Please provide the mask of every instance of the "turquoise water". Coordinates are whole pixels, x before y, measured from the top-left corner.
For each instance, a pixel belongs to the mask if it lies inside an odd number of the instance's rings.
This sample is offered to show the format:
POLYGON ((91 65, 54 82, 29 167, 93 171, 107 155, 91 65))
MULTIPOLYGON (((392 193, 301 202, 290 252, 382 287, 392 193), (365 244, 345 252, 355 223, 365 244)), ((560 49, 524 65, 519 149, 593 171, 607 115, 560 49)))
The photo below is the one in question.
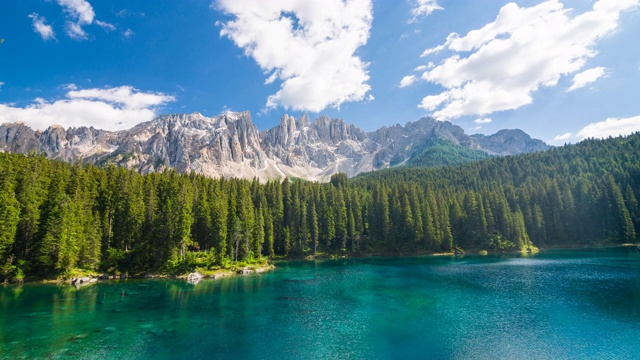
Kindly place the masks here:
POLYGON ((583 252, 549 252, 534 256, 472 257, 369 258, 312 262, 280 262, 276 271, 263 275, 203 281, 195 286, 182 281, 165 280, 105 282, 78 289, 68 286, 26 284, 22 287, 0 287, 0 358, 124 358, 293 359, 326 358, 344 359, 483 358, 571 359, 598 358, 637 359, 640 355, 640 254, 636 251, 600 251, 583 252))

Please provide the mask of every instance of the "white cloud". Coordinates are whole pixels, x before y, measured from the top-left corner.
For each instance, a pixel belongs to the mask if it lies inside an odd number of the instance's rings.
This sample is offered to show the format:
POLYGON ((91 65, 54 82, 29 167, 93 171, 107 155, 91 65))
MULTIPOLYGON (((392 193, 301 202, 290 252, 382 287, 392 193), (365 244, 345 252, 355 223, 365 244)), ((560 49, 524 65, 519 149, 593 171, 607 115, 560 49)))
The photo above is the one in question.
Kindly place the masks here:
POLYGON ((420 65, 415 68, 414 67, 414 71, 423 71, 434 68, 435 66, 436 65, 432 62, 430 62, 426 65, 420 65))
POLYGON ((126 38, 128 38, 135 34, 134 33, 129 27, 127 30, 123 32, 123 36, 126 38))
POLYGON ((409 21, 409 23, 416 22, 419 17, 426 16, 430 15, 433 11, 440 10, 444 10, 444 8, 437 4, 437 0, 415 0, 411 13, 412 17, 409 21))
POLYGON ((113 130, 120 130, 130 128, 138 123, 151 120, 155 117, 157 108, 176 99, 172 96, 155 92, 142 92, 130 86, 122 86, 117 88, 72 90, 67 93, 65 99, 49 102, 41 98, 34 99, 34 103, 25 107, 17 107, 11 104, 0 104, 0 123, 21 121, 35 129, 44 129, 54 124, 59 124, 66 128, 70 127, 93 126, 100 129, 113 130))
POLYGON ((88 39, 88 37, 82 26, 77 23, 71 21, 67 21, 66 24, 66 35, 75 40, 84 40, 88 39))
POLYGON ((96 20, 95 23, 101 27, 101 28, 107 32, 113 31, 117 28, 114 25, 109 23, 98 20, 96 20))
MULTIPOLYGON (((442 44, 432 48, 426 49, 421 55, 421 57, 424 57, 432 54, 436 54, 443 50, 446 46, 442 44)), ((451 35, 448 36, 451 37, 451 35)))
POLYGON ((50 25, 45 24, 46 19, 42 16, 36 13, 33 13, 27 16, 32 19, 32 23, 34 31, 40 35, 43 40, 55 39, 55 35, 53 30, 50 25))
POLYGON ((582 139, 587 138, 605 138, 611 136, 628 135, 638 131, 640 131, 640 116, 633 117, 620 119, 614 118, 609 118, 604 121, 589 124, 582 129, 577 133, 577 137, 582 139))
POLYGON ((589 69, 574 75, 572 80, 572 84, 567 91, 572 91, 583 87, 590 83, 594 82, 601 77, 605 75, 605 67, 597 67, 595 68, 589 69))
POLYGON ((0 90, 5 84, 5 82, 0 81, 0 90))
POLYGON ((514 3, 509 3, 502 8, 494 21, 477 30, 473 30, 462 36, 455 33, 450 34, 444 44, 425 50, 422 56, 429 56, 445 50, 455 53, 445 58, 436 66, 421 74, 422 79, 445 87, 445 91, 437 95, 426 96, 418 107, 432 112, 433 117, 448 119, 466 115, 484 115, 499 111, 515 109, 533 102, 532 94, 542 87, 557 86, 560 77, 579 72, 588 60, 597 54, 595 47, 601 38, 618 28, 620 13, 638 6, 640 0, 600 0, 595 2, 591 10, 575 16, 557 0, 549 0, 535 6, 522 8, 514 3))
POLYGON ((121 105, 128 109, 141 109, 160 105, 175 99, 171 96, 169 96, 159 93, 143 93, 136 89, 130 86, 119 86, 121 87, 103 89, 97 88, 78 90, 72 90, 67 93, 67 97, 74 99, 83 99, 104 101, 110 103, 121 105))
POLYGON ((553 139, 553 141, 561 141, 566 140, 572 137, 572 133, 566 133, 564 134, 555 136, 553 139))
POLYGON ((88 39, 88 36, 83 26, 94 24, 94 19, 95 23, 107 32, 113 31, 117 28, 113 24, 95 19, 95 12, 91 4, 85 0, 57 0, 57 3, 63 8, 63 12, 69 20, 66 23, 65 27, 67 35, 71 38, 78 41, 88 39))
POLYGON ((406 76, 401 80, 399 85, 401 88, 409 86, 417 80, 416 76, 412 75, 408 75, 410 76, 406 76))
POLYGON ((92 23, 94 19, 95 15, 94 11, 91 5, 88 1, 84 0, 57 0, 58 4, 63 7, 63 11, 67 14, 68 17, 76 21, 80 25, 88 25, 92 23))
POLYGON ((493 122, 491 118, 479 118, 475 120, 474 119, 474 123, 479 124, 485 124, 493 122))
POLYGON ((328 107, 338 108, 344 102, 365 100, 370 87, 367 83, 369 77, 366 64, 354 52, 368 41, 372 21, 372 0, 328 0, 318 1, 296 0, 219 0, 211 6, 233 16, 232 20, 220 23, 222 27, 220 35, 228 37, 238 46, 244 49, 245 55, 252 57, 268 76, 267 83, 278 80, 282 81, 279 92, 268 97, 266 108, 282 106, 287 109, 319 112, 328 107))

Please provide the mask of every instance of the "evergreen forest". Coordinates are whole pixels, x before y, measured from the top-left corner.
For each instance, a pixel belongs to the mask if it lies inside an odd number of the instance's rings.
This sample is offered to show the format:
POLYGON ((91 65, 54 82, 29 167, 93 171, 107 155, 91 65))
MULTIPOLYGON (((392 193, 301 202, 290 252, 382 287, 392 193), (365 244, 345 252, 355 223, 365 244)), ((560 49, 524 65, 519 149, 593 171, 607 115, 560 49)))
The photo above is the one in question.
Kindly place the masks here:
POLYGON ((542 152, 508 157, 494 157, 453 167, 425 168, 393 168, 348 179, 344 174, 335 174, 327 184, 294 179, 264 183, 241 179, 214 179, 195 174, 179 174, 172 170, 142 175, 134 171, 112 166, 102 167, 48 160, 44 156, 0 153, 0 280, 70 273, 75 269, 136 274, 205 268, 227 267, 232 264, 258 262, 271 258, 299 258, 313 256, 348 256, 366 254, 404 255, 449 252, 457 250, 519 251, 534 247, 637 243, 640 231, 640 132, 630 136, 600 140, 592 139, 542 152))

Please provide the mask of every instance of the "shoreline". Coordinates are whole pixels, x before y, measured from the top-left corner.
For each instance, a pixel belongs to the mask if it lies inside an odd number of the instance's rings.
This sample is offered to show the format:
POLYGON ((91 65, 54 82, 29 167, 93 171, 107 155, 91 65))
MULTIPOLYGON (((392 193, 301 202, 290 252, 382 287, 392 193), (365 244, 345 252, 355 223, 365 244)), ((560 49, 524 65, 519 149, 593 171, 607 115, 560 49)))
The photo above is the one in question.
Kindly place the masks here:
POLYGON ((46 284, 53 284, 60 285, 64 284, 74 286, 78 288, 101 282, 127 280, 177 279, 180 279, 189 282, 193 281, 189 279, 199 279, 195 283, 205 279, 211 279, 215 280, 223 278, 228 278, 238 276, 258 275, 272 270, 277 267, 270 263, 257 266, 246 266, 240 269, 226 269, 208 270, 202 271, 198 268, 192 272, 179 274, 155 273, 128 275, 120 273, 113 273, 109 274, 105 273, 89 272, 80 276, 74 277, 63 276, 56 278, 28 278, 23 281, 6 282, 1 285, 46 284))
POLYGON ((515 251, 497 252, 473 249, 458 253, 450 252, 427 252, 413 253, 391 252, 379 252, 338 255, 320 254, 316 256, 310 255, 302 257, 279 258, 271 260, 273 262, 257 266, 246 266, 240 269, 233 268, 202 271, 196 268, 195 272, 179 274, 153 273, 129 275, 114 273, 110 274, 90 272, 77 277, 41 278, 35 277, 16 282, 4 282, 4 286, 8 285, 31 284, 35 283, 46 284, 66 284, 81 287, 100 282, 118 280, 180 279, 190 282, 190 277, 194 276, 200 280, 205 279, 218 279, 238 276, 257 275, 277 268, 273 263, 291 261, 305 261, 328 260, 393 257, 434 257, 474 255, 481 256, 515 254, 533 254, 545 252, 549 250, 580 250, 614 248, 636 248, 640 251, 640 243, 626 243, 624 244, 563 245, 554 245, 537 248, 533 251, 515 251))
POLYGON ((427 257, 431 256, 435 257, 452 256, 477 255, 483 256, 494 255, 523 254, 533 254, 542 253, 551 250, 581 250, 605 248, 630 248, 637 247, 640 251, 640 243, 626 243, 624 244, 605 244, 583 245, 557 245, 538 248, 533 246, 531 251, 498 251, 498 252, 479 249, 464 250, 460 253, 448 252, 428 252, 412 253, 390 252, 380 252, 364 253, 345 255, 332 255, 322 254, 315 257, 312 255, 302 257, 280 258, 273 260, 274 262, 299 261, 332 260, 359 258, 381 258, 385 257, 392 258, 396 257, 400 258, 407 257, 427 257))

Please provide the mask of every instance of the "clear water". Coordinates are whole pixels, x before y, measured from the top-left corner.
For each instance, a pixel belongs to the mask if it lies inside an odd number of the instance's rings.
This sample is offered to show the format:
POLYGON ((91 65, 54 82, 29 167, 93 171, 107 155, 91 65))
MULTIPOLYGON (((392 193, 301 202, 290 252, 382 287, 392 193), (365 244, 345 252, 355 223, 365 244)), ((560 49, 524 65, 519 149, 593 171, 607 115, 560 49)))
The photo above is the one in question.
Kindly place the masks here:
POLYGON ((353 259, 316 262, 281 262, 275 271, 263 275, 203 281, 196 286, 170 280, 106 282, 77 289, 69 286, 39 285, 0 288, 0 358, 106 358, 309 359, 316 358, 357 359, 470 358, 585 359, 640 359, 640 254, 636 251, 551 252, 529 257, 514 256, 449 258, 443 257, 353 259))

